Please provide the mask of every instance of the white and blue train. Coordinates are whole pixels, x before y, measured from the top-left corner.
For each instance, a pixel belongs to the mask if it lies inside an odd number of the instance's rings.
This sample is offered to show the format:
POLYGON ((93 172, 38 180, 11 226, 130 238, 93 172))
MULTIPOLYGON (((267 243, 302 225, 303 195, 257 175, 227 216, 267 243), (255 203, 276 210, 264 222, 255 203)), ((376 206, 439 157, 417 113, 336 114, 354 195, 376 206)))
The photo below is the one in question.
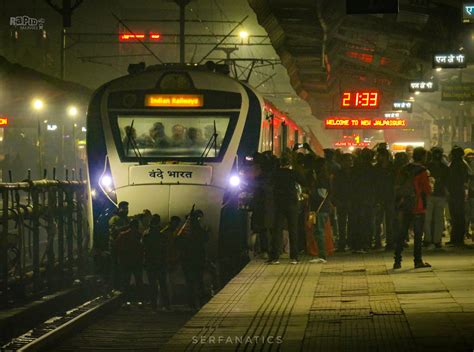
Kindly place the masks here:
POLYGON ((303 132, 295 123, 278 111, 249 86, 224 74, 214 72, 205 66, 193 66, 165 65, 150 67, 142 71, 119 78, 105 84, 96 91, 89 106, 87 118, 87 151, 95 246, 101 246, 106 236, 106 220, 119 202, 124 200, 129 202, 130 215, 141 213, 145 209, 160 214, 162 221, 167 221, 173 214, 184 218, 193 205, 204 212, 203 223, 210 228, 209 257, 218 263, 220 258, 235 255, 245 244, 245 224, 232 196, 239 184, 238 170, 242 160, 258 151, 273 150, 277 155, 282 148, 303 141, 303 132))

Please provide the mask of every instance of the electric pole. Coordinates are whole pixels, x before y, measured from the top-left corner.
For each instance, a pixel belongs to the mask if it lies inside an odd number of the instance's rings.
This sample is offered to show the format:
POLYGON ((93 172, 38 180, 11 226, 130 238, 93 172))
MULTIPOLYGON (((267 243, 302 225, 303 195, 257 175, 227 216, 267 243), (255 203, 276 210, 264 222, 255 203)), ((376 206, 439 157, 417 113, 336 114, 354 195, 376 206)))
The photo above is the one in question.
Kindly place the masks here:
POLYGON ((47 3, 57 12, 62 16, 63 23, 61 32, 60 55, 60 77, 63 81, 65 78, 65 66, 66 62, 65 58, 66 44, 66 34, 67 28, 71 28, 72 16, 75 9, 80 6, 83 0, 74 0, 73 4, 71 0, 62 0, 62 7, 59 6, 53 3, 53 0, 46 0, 47 3))
POLYGON ((180 25, 180 64, 184 64, 185 62, 185 11, 186 7, 189 3, 192 0, 175 0, 175 1, 180 8, 180 19, 179 17, 180 25))

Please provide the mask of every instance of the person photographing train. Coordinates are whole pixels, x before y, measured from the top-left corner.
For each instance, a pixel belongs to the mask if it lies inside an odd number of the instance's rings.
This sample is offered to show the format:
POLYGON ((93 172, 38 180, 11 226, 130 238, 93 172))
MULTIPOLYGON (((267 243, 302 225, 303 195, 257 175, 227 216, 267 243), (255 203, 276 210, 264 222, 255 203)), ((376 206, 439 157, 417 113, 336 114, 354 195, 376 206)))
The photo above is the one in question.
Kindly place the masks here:
POLYGON ((191 309, 199 309, 204 302, 205 297, 204 286, 204 271, 206 263, 206 252, 205 248, 209 238, 208 230, 202 226, 201 221, 204 215, 201 210, 195 210, 193 205, 193 209, 190 213, 186 221, 176 235, 176 246, 178 250, 182 269, 183 271, 188 291, 188 302, 191 309))

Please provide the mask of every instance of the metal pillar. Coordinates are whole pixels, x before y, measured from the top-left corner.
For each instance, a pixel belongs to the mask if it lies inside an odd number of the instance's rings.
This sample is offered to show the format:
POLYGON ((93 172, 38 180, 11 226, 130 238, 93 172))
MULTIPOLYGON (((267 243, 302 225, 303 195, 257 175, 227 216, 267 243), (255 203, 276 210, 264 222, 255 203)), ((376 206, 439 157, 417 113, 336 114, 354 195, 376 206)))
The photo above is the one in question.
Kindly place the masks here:
POLYGON ((65 71, 66 60, 65 56, 66 52, 66 28, 63 28, 61 32, 61 46, 60 61, 60 77, 63 81, 65 78, 65 71))
POLYGON ((39 190, 36 188, 32 188, 32 195, 33 211, 32 222, 33 230, 32 228, 33 238, 33 281, 34 291, 38 293, 40 286, 40 259, 39 240, 40 220, 39 207, 40 209, 39 200, 39 190))
POLYGON ((189 4, 190 0, 176 0, 176 2, 180 8, 180 64, 184 64, 185 62, 185 10, 187 5, 189 4))
POLYGON ((8 217, 8 199, 9 193, 7 189, 4 189, 2 193, 3 203, 2 229, 0 245, 0 253, 1 262, 0 264, 1 272, 2 292, 6 293, 8 286, 8 225, 9 220, 8 217))

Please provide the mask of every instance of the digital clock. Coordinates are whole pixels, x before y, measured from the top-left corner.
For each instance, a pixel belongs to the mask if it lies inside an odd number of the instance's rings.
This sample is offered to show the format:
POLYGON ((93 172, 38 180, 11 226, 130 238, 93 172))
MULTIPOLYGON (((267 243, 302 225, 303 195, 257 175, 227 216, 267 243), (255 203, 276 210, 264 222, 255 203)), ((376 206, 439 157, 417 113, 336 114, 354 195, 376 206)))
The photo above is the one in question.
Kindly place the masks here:
POLYGON ((375 109, 379 107, 379 101, 380 95, 378 91, 353 91, 349 92, 343 92, 341 104, 341 107, 345 109, 375 109))

